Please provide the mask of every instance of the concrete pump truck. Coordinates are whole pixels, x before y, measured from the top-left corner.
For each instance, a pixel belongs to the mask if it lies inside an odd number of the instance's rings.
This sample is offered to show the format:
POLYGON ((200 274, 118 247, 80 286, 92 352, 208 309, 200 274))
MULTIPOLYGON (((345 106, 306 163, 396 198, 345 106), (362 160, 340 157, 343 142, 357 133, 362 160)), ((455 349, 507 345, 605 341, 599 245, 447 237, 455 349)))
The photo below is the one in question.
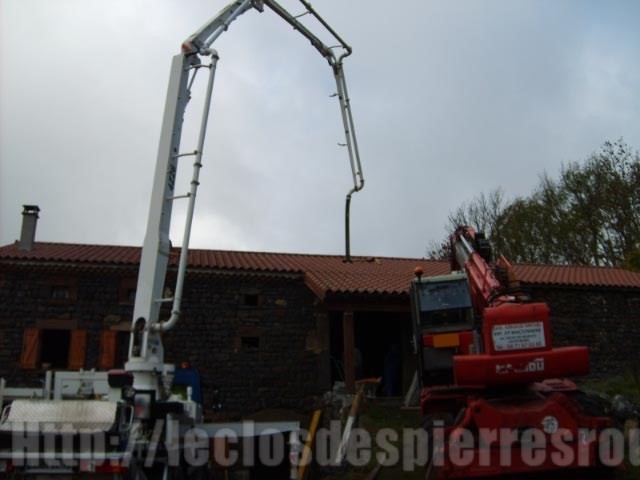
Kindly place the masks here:
POLYGON ((185 433, 195 426, 207 429, 202 422, 201 406, 191 398, 188 387, 186 396, 172 393, 175 366, 165 362, 161 335, 176 326, 182 310, 181 303, 188 260, 189 242, 215 74, 219 57, 212 44, 242 14, 252 9, 263 12, 267 7, 308 40, 329 64, 335 79, 345 141, 352 173, 353 185, 346 197, 346 251, 349 258, 349 208, 352 194, 362 189, 364 182, 343 66, 344 60, 353 50, 305 0, 298 0, 304 12, 294 16, 274 0, 241 0, 232 2, 181 44, 181 52, 173 57, 162 124, 145 239, 143 245, 132 320, 128 358, 123 370, 107 372, 60 372, 60 377, 75 389, 91 393, 89 399, 73 400, 58 399, 47 387, 40 399, 17 399, 7 406, 0 421, 0 465, 4 471, 25 475, 91 476, 98 474, 122 476, 129 478, 199 478, 205 474, 206 466, 186 465, 183 454, 185 433), (208 74, 197 147, 191 151, 180 151, 180 143, 184 116, 196 75, 202 71, 208 74), (187 200, 187 213, 173 293, 165 296, 165 282, 171 246, 169 237, 173 202, 187 200), (178 162, 193 159, 193 172, 188 193, 175 194, 178 162), (323 28, 332 45, 328 45, 299 20, 306 14, 323 28), (106 442, 82 444, 83 437, 106 434, 106 442), (162 305, 171 305, 169 317, 163 321, 160 317, 162 305))

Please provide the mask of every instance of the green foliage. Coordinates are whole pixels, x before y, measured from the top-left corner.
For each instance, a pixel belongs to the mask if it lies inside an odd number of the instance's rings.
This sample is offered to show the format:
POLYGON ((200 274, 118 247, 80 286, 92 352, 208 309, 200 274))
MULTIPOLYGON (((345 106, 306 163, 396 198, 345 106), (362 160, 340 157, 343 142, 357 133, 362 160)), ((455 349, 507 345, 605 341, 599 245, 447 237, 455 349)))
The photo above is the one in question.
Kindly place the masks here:
MULTIPOLYGON (((640 167, 640 156, 621 140, 614 142, 605 142, 600 151, 593 154, 581 164, 576 162, 563 165, 558 179, 554 180, 545 173, 540 178, 539 184, 529 196, 516 198, 507 202, 501 189, 477 197, 461 206, 450 215, 447 230, 452 231, 459 225, 468 225, 486 233, 495 251, 518 263, 576 264, 602 266, 622 266, 640 271, 640 167)), ((432 248, 429 254, 436 258, 439 250, 432 248)))
POLYGON ((631 369, 620 375, 599 379, 591 379, 582 383, 580 387, 584 390, 594 391, 606 394, 612 398, 616 395, 622 395, 635 404, 640 406, 640 371, 637 369, 631 369))
POLYGON ((625 262, 623 266, 628 269, 633 271, 640 272, 640 249, 635 249, 628 253, 625 262))

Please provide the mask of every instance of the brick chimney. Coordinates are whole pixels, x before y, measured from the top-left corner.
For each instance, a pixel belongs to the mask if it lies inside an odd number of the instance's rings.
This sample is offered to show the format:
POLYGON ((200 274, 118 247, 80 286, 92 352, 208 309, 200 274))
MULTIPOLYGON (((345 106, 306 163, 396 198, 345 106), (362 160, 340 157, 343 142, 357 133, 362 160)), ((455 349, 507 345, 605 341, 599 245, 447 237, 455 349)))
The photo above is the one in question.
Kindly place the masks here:
POLYGON ((40 208, 35 205, 23 205, 23 213, 22 211, 23 218, 21 234, 19 246, 19 250, 33 250, 34 246, 35 237, 37 222, 39 215, 40 208))

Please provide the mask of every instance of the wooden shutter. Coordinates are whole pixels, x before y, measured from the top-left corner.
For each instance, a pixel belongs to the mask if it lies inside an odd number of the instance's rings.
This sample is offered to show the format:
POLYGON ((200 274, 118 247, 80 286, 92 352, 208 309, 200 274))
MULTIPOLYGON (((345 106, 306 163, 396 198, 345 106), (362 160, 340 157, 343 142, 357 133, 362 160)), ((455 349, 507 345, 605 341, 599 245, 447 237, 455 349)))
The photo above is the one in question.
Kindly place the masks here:
POLYGON ((23 338, 23 346, 20 363, 22 369, 34 369, 38 368, 40 348, 40 329, 36 328, 25 328, 23 338))
POLYGON ((72 330, 71 335, 69 353, 69 370, 79 370, 83 368, 85 363, 86 345, 87 334, 86 330, 72 330))
POLYGON ((105 330, 101 332, 100 345, 100 355, 98 368, 103 369, 110 369, 115 366, 116 344, 118 332, 113 330, 105 330))

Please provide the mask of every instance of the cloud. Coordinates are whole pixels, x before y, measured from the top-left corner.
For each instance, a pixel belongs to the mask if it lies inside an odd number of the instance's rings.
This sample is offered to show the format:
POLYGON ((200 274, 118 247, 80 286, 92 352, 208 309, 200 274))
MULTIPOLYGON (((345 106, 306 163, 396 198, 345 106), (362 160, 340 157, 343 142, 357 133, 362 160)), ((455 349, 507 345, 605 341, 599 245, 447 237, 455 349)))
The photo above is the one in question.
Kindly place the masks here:
MULTIPOLYGON (((356 254, 422 256, 428 239, 440 239, 448 212, 477 193, 503 185, 508 195, 527 194, 543 169, 553 174, 563 161, 583 159, 604 141, 622 136, 634 147, 640 146, 639 120, 640 34, 633 21, 640 9, 636 2, 580 2, 526 1, 456 2, 415 0, 393 9, 385 2, 327 0, 315 6, 355 49, 345 65, 367 185, 352 203, 353 249, 356 254)), ((18 237, 21 203, 38 203, 42 209, 39 240, 102 243, 142 244, 170 62, 183 39, 226 3, 221 1, 189 0, 87 1, 5 0, 0 5, 0 245, 18 237)), ((331 69, 304 39, 270 12, 247 12, 215 44, 221 54, 207 139, 192 243, 195 247, 330 253, 342 253, 344 197, 351 183, 346 151, 337 145, 343 138, 331 69)), ((196 89, 186 120, 182 150, 192 150, 195 145, 202 89, 196 89)), ((177 204, 172 238, 177 245, 185 206, 177 204)), ((190 163, 181 166, 177 192, 188 189, 190 163)))

